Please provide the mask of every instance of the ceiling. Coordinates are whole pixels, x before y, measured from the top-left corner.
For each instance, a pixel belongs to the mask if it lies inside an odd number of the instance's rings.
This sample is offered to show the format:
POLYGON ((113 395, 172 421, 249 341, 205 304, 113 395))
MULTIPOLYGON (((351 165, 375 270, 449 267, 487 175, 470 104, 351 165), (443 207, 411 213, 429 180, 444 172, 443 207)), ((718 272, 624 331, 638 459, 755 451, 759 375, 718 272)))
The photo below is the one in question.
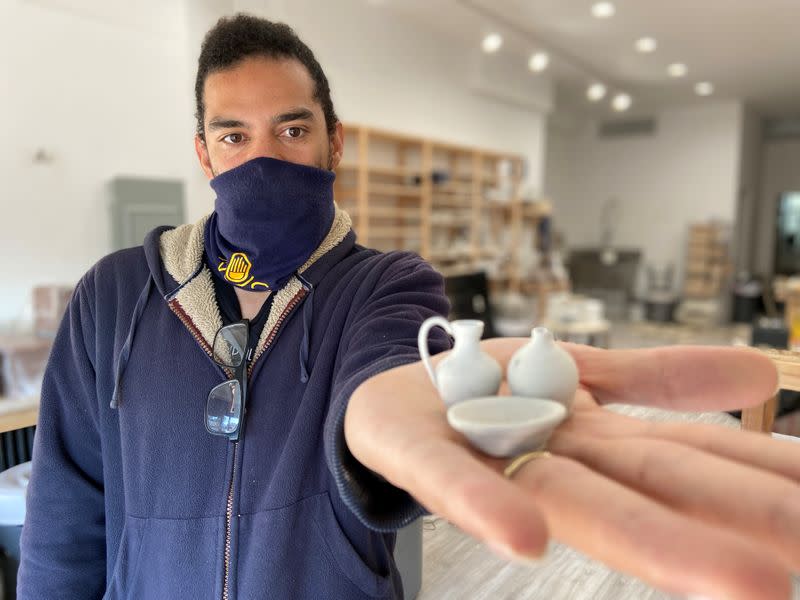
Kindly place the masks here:
POLYGON ((616 14, 608 19, 595 19, 591 13, 592 0, 383 0, 377 9, 398 11, 424 25, 429 31, 463 39, 478 46, 487 32, 496 31, 504 35, 504 44, 499 53, 511 60, 525 60, 536 48, 550 51, 553 66, 546 73, 556 81, 559 107, 597 114, 614 114, 607 101, 592 106, 585 98, 585 87, 597 77, 615 91, 626 91, 634 97, 633 113, 674 105, 710 101, 695 94, 692 86, 699 81, 711 81, 716 89, 710 99, 742 99, 766 116, 800 115, 800 0, 615 0, 616 14), (643 36, 653 36, 659 45, 651 55, 635 52, 634 41, 643 36), (688 75, 681 79, 670 78, 665 70, 668 64, 679 61, 688 65, 688 75))

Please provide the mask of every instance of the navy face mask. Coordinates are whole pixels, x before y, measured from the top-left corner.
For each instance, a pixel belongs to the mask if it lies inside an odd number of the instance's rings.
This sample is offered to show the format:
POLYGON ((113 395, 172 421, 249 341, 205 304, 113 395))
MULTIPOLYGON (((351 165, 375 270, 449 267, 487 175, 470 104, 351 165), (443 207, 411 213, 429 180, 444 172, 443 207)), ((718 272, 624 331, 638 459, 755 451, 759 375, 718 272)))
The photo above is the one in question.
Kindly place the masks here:
POLYGON ((258 157, 221 174, 211 180, 210 184, 217 195, 214 212, 208 220, 204 234, 206 255, 212 271, 225 282, 252 291, 277 290, 304 264, 329 232, 335 213, 333 194, 334 172, 266 157, 258 157))

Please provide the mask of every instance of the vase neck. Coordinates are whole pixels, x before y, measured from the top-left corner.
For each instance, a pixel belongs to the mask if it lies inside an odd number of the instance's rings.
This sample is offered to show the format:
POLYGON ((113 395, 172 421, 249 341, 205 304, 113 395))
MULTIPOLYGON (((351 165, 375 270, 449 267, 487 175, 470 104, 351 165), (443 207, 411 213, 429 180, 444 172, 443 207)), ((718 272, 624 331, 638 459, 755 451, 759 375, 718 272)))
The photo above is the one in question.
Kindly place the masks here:
POLYGON ((458 320, 451 323, 455 340, 454 352, 460 353, 465 352, 480 351, 479 343, 483 333, 484 326, 483 322, 476 320, 458 320))
POLYGON ((532 340, 535 345, 544 347, 547 346, 554 345, 555 341, 554 337, 551 331, 544 327, 537 327, 532 330, 532 340))

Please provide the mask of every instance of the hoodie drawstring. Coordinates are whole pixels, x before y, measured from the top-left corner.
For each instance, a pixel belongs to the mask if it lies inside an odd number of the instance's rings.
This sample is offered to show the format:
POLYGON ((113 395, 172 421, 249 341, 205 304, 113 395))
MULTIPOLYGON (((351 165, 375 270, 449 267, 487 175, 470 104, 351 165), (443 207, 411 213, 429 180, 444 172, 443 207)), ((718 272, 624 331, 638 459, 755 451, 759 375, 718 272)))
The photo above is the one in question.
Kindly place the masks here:
POLYGON ((137 324, 143 312, 147 302, 153 282, 152 274, 148 274, 147 280, 139 296, 136 304, 134 308, 128 333, 118 358, 116 370, 114 389, 110 405, 110 409, 117 409, 121 398, 121 381, 129 358, 132 345, 137 324))
POLYGON ((313 313, 313 297, 314 289, 313 285, 298 274, 298 278, 301 282, 307 291, 308 295, 304 302, 303 311, 303 336, 300 347, 299 359, 300 365, 300 382, 305 383, 309 380, 308 361, 310 338, 310 330, 313 313))

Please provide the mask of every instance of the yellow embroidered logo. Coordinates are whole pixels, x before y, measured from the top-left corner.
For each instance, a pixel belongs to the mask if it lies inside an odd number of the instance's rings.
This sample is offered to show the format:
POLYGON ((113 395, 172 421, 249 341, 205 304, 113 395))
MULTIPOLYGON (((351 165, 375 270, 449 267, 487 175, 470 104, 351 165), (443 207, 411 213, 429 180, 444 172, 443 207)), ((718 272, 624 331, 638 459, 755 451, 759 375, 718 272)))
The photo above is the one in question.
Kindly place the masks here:
POLYGON ((248 278, 252 267, 252 263, 244 253, 238 252, 232 255, 225 270, 225 278, 235 284, 240 284, 245 282, 248 278))
POLYGON ((269 286, 265 283, 254 281, 254 277, 250 273, 252 267, 252 263, 245 253, 237 252, 232 255, 228 262, 224 257, 219 257, 219 264, 217 267, 218 272, 224 273, 224 278, 238 287, 254 290, 261 288, 269 291, 269 286))

